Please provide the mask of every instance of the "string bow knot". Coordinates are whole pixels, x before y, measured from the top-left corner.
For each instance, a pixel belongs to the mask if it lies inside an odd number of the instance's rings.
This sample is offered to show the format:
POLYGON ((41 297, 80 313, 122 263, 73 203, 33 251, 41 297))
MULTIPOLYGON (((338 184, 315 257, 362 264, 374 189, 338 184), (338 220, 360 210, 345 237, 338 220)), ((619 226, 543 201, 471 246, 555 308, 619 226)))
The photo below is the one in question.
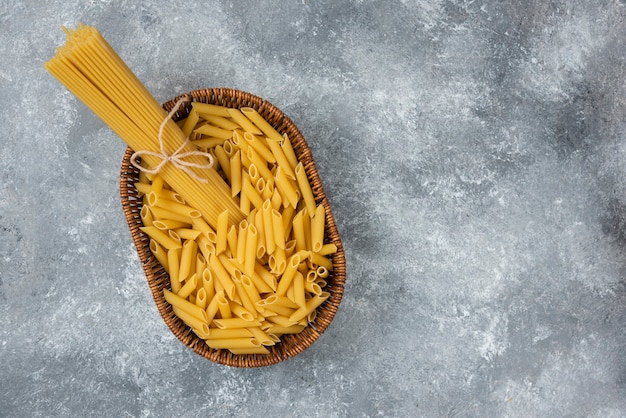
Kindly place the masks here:
POLYGON ((197 150, 182 152, 190 141, 188 136, 175 153, 169 154, 166 152, 163 137, 163 133, 166 125, 183 103, 189 100, 183 96, 175 105, 160 125, 158 137, 159 140, 160 152, 146 150, 142 150, 134 152, 130 159, 133 166, 149 174, 158 174, 165 164, 169 162, 179 169, 183 171, 200 182, 207 183, 208 180, 196 174, 191 168, 198 168, 207 169, 212 167, 214 163, 213 157, 210 153, 197 150), (151 170, 142 166, 135 160, 144 155, 154 156, 161 159, 160 163, 151 170), (206 165, 183 160, 191 156, 202 156, 207 157, 209 161, 206 165))

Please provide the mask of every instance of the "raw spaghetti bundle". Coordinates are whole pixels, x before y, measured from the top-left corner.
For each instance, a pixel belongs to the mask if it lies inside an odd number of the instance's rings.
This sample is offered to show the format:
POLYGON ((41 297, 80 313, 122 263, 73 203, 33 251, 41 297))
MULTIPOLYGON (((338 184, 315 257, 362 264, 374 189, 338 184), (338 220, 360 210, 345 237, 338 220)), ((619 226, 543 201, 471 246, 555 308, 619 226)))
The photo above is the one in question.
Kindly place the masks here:
POLYGON ((170 120, 161 128, 168 115, 98 31, 94 27, 81 25, 74 31, 66 29, 67 40, 65 45, 57 49, 55 56, 45 63, 45 68, 82 101, 108 125, 135 151, 143 151, 142 160, 151 168, 160 167, 159 174, 190 204, 199 210, 209 224, 215 226, 219 214, 228 209, 232 222, 240 222, 243 218, 236 200, 230 194, 230 190, 214 169, 208 168, 207 159, 192 153, 197 150, 192 144, 188 143, 181 129, 170 120), (182 170, 173 164, 161 164, 163 159, 178 154, 188 154, 189 170, 182 170))

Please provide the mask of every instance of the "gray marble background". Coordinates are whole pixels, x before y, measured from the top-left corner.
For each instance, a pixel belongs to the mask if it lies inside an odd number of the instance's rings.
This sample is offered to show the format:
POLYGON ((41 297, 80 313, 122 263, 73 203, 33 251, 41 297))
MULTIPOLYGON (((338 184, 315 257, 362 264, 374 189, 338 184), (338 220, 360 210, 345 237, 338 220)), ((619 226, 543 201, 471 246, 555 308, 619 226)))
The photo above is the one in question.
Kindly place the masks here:
POLYGON ((421 416, 626 416, 626 4, 622 1, 475 0, 361 1, 247 1, 2 0, 0 12, 0 416, 199 416, 398 417, 421 416), (210 363, 184 347, 166 328, 154 305, 125 223, 118 195, 118 175, 125 144, 42 67, 64 41, 61 25, 76 26, 80 21, 98 28, 160 102, 200 87, 233 87, 264 97, 285 111, 299 127, 310 144, 345 245, 348 271, 344 300, 332 325, 312 347, 289 361, 263 369, 236 369, 210 363))

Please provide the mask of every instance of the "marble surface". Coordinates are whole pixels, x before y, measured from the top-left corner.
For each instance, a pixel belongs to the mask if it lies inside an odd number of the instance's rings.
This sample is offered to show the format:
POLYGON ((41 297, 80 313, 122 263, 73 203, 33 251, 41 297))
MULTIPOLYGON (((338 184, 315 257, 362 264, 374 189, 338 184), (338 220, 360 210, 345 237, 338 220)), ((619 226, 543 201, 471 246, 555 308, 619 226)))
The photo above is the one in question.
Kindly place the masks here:
POLYGON ((5 0, 0 5, 0 294, 0 416, 186 416, 408 417, 413 416, 626 416, 626 60, 625 1, 476 0, 358 1, 223 1, 5 0), (159 101, 202 87, 233 87, 262 96, 287 112, 309 141, 345 245, 348 273, 343 303, 330 328, 304 353, 283 363, 262 369, 238 369, 212 364, 185 348, 167 329, 156 310, 126 226, 118 195, 118 175, 125 144, 42 67, 65 38, 60 25, 74 27, 80 22, 97 27, 159 101))

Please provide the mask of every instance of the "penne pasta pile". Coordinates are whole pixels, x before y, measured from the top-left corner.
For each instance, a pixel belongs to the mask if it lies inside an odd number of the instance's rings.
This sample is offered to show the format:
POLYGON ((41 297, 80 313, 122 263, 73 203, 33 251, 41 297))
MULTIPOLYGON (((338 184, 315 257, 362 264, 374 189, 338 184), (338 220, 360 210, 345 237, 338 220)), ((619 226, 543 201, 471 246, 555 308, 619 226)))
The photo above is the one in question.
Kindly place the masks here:
POLYGON ((165 299, 172 305, 175 314, 213 349, 229 349, 233 354, 269 354, 268 347, 279 342, 281 335, 299 333, 316 317, 316 309, 331 295, 323 290, 333 265, 327 256, 337 251, 335 244, 324 244, 326 209, 316 203, 302 164, 296 157, 288 136, 282 136, 252 108, 233 109, 193 101, 190 115, 177 123, 196 148, 214 155, 215 168, 230 188, 231 197, 239 202, 239 210, 246 216, 239 222, 232 222, 228 209, 218 215, 215 229, 205 221, 200 211, 190 205, 157 174, 140 173, 140 181, 135 184, 143 199, 141 215, 144 226, 141 230, 150 237, 150 249, 171 276, 171 290, 164 290, 165 299))

